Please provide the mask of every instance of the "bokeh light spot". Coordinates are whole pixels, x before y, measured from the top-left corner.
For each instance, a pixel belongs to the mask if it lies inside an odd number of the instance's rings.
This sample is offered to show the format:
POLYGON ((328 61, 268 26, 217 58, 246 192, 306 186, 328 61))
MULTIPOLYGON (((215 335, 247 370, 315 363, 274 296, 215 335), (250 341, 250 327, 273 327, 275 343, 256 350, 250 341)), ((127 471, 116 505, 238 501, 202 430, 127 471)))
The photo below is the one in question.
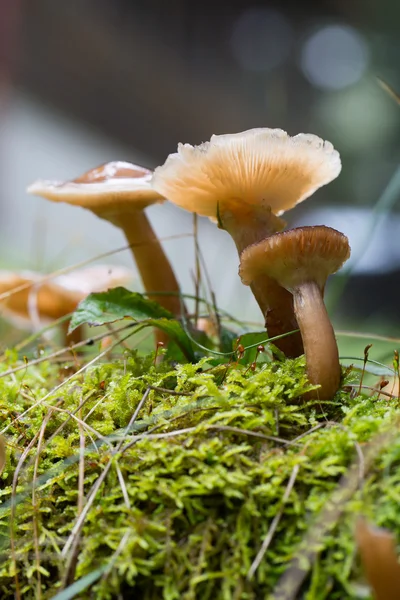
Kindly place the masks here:
POLYGON ((301 67, 308 80, 314 85, 323 89, 342 89, 358 81, 366 70, 368 63, 368 48, 360 33, 350 26, 344 25, 331 25, 319 29, 306 40, 303 47, 301 57, 301 67))

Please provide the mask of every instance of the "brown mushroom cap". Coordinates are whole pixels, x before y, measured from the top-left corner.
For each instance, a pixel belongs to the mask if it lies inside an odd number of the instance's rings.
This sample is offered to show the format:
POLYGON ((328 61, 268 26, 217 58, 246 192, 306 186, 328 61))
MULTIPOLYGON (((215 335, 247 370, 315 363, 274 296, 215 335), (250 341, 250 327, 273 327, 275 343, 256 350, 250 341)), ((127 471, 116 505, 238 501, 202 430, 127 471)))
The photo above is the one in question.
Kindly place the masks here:
POLYGON ((89 209, 100 217, 109 218, 110 214, 140 210, 156 202, 162 202, 166 199, 153 189, 150 183, 152 172, 142 167, 124 161, 114 161, 97 167, 70 181, 56 181, 38 180, 28 187, 27 192, 57 202, 63 202, 89 209))
POLYGON ((248 286, 259 275, 265 274, 274 279, 281 285, 290 291, 307 281, 315 281, 322 291, 329 275, 336 272, 350 256, 350 249, 348 238, 343 234, 334 229, 324 226, 308 226, 294 229, 275 234, 258 243, 247 247, 242 253, 239 273, 243 283, 248 286))
POLYGON ((29 271, 16 272, 0 271, 0 293, 10 292, 24 284, 31 284, 30 286, 14 293, 0 303, 0 313, 6 318, 12 320, 16 325, 30 328, 32 315, 31 306, 34 306, 36 313, 45 324, 52 320, 57 319, 73 311, 82 298, 82 294, 69 290, 51 281, 41 282, 41 274, 29 271))
POLYGON ((31 323, 31 300, 36 312, 43 324, 64 316, 74 311, 81 300, 85 298, 90 292, 103 291, 126 283, 132 279, 132 272, 125 268, 106 265, 99 265, 90 268, 78 270, 56 277, 52 280, 42 281, 43 275, 39 273, 30 271, 13 272, 7 271, 0 271, 0 293, 10 292, 14 289, 25 284, 31 284, 30 286, 9 295, 7 299, 0 302, 0 313, 22 327, 29 327, 31 323))
POLYGON ((210 140, 196 147, 186 144, 179 144, 177 153, 169 155, 164 165, 155 170, 152 183, 155 190, 182 208, 215 219, 219 207, 228 210, 242 204, 270 207, 274 215, 280 215, 311 195, 319 188, 337 177, 341 169, 340 156, 330 143, 310 134, 301 134, 291 137, 281 129, 258 128, 235 134, 213 135, 210 140))

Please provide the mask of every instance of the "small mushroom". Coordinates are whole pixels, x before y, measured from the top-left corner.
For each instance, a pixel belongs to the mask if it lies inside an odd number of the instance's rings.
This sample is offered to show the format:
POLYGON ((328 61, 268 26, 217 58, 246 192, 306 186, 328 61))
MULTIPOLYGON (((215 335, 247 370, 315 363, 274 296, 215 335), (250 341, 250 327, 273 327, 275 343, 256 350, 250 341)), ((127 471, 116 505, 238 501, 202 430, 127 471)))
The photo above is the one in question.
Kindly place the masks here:
MULTIPOLYGON (((320 187, 335 179, 341 170, 340 156, 331 144, 312 134, 301 134, 291 137, 281 129, 260 128, 229 135, 215 135, 207 142, 196 147, 186 144, 179 144, 177 153, 169 155, 164 165, 155 170, 152 182, 154 189, 180 207, 218 221, 220 227, 226 230, 232 237, 240 254, 245 248, 284 228, 285 222, 278 216, 310 196, 320 187)), ((286 333, 298 327, 294 317, 292 297, 273 280, 264 275, 252 282, 252 290, 266 320, 269 336, 286 333)), ((289 356, 297 356, 303 353, 301 337, 297 334, 277 341, 276 345, 289 356)))
MULTIPOLYGON (((110 288, 129 283, 132 279, 132 272, 123 267, 107 265, 99 265, 88 268, 77 270, 43 281, 43 275, 39 273, 30 271, 13 272, 7 271, 0 271, 0 294, 9 293, 8 297, 0 302, 1 313, 4 317, 23 329, 32 329, 37 330, 44 326, 73 312, 84 298, 92 292, 104 291, 110 288), (24 290, 17 289, 26 284, 24 290)), ((79 336, 74 335, 72 339, 78 342, 79 336)), ((66 323, 64 328, 66 333, 68 328, 66 323)))
MULTIPOLYGON (((108 221, 121 229, 130 245, 146 292, 151 293, 151 298, 159 303, 176 316, 180 316, 181 312, 180 289, 173 270, 143 209, 153 204, 165 201, 163 197, 150 186, 152 172, 144 168, 126 162, 114 161, 100 166, 71 181, 61 182, 39 180, 31 185, 27 191, 32 194, 57 202, 63 202, 89 209, 99 217, 108 221), (160 291, 160 295, 153 293, 160 291)), ((165 336, 160 332, 160 339, 165 336)))
POLYGON ((359 518, 357 522, 355 535, 366 577, 373 591, 375 600, 398 600, 400 597, 400 566, 396 550, 396 541, 394 535, 388 530, 369 525, 363 518, 359 518))
POLYGON ((308 378, 311 383, 321 387, 315 392, 319 399, 331 399, 339 387, 341 375, 337 345, 334 333, 323 299, 324 288, 329 275, 336 272, 350 256, 350 249, 347 237, 334 229, 323 226, 298 228, 275 234, 258 243, 248 247, 241 253, 240 274, 243 284, 248 285, 257 277, 264 274, 276 281, 293 295, 295 313, 302 337, 306 359, 308 378))

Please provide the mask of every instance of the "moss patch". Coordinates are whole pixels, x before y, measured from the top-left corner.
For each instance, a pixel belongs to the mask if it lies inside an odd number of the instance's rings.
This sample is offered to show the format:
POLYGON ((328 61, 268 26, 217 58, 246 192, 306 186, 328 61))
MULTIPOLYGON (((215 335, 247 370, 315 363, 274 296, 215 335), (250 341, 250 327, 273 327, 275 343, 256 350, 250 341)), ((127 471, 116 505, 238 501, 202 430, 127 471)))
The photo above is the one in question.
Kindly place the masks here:
MULTIPOLYGON (((398 400, 361 395, 354 398, 344 391, 321 409, 297 399, 308 389, 303 358, 274 364, 264 363, 253 369, 239 363, 213 366, 205 359, 196 364, 155 366, 153 355, 143 358, 130 352, 123 361, 92 366, 60 387, 63 370, 47 362, 0 379, 0 419, 7 445, 7 464, 0 478, 0 598, 14 598, 18 589, 22 599, 51 598, 65 586, 78 582, 76 597, 103 599, 119 598, 209 600, 269 598, 304 537, 336 489, 339 481, 375 433, 389 429, 398 411, 398 400), (282 514, 268 548, 251 580, 246 576, 278 512, 282 514), (283 502, 290 479, 294 485, 283 502)), ((359 576, 353 536, 354 516, 360 512, 400 536, 400 434, 393 436, 364 475, 364 484, 346 501, 341 517, 318 542, 318 552, 302 587, 306 600, 357 598, 359 576)), ((13 360, 1 366, 4 372, 13 360)))

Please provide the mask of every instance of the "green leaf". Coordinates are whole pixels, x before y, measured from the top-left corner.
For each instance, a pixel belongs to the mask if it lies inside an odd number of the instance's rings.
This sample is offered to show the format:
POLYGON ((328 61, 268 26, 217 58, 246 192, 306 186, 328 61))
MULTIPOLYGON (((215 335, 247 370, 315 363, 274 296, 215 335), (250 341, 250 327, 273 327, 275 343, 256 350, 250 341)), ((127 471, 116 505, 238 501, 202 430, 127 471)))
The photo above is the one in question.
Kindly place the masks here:
POLYGON ((65 589, 53 596, 52 600, 71 600, 100 578, 107 569, 107 566, 103 566, 93 571, 92 572, 76 581, 65 589))
POLYGON ((81 302, 72 317, 69 328, 69 334, 79 326, 86 324, 93 326, 98 326, 117 321, 125 318, 129 318, 138 321, 150 318, 159 318, 172 319, 173 315, 168 311, 155 302, 146 298, 141 294, 129 291, 122 287, 118 287, 106 292, 96 293, 91 294, 81 302))
POLYGON ((182 326, 178 321, 165 318, 160 318, 156 319, 149 319, 142 324, 155 327, 166 333, 179 347, 188 361, 195 362, 195 357, 190 339, 184 330, 182 326))
MULTIPOLYGON (((230 354, 232 350, 233 344, 235 343, 239 336, 237 332, 231 330, 221 326, 220 337, 220 350, 225 353, 230 354)), ((266 334, 263 335, 266 337, 266 334)))
POLYGON ((377 376, 392 377, 396 375, 395 371, 390 367, 380 363, 376 361, 369 360, 366 365, 356 365, 353 363, 343 362, 341 361, 351 359, 362 362, 363 359, 356 357, 340 357, 340 360, 343 367, 347 368, 352 366, 354 370, 360 371, 360 372, 364 370, 367 373, 377 376))
MULTIPOLYGON (((268 343, 268 335, 266 331, 262 331, 260 332, 254 332, 246 333, 241 335, 239 343, 245 348, 245 352, 239 362, 241 364, 247 365, 252 363, 256 360, 259 355, 257 348, 260 345, 264 345, 268 343)), ((233 350, 236 350, 237 345, 236 340, 233 344, 233 350)))

